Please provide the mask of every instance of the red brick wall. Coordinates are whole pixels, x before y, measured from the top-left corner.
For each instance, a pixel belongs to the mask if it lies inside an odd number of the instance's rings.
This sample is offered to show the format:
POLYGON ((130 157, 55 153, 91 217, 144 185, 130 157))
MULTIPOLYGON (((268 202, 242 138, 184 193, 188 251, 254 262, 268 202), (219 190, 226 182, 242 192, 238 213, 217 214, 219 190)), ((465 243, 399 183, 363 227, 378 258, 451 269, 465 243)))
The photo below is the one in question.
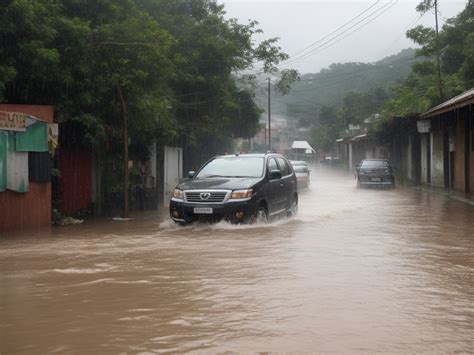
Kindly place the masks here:
POLYGON ((51 226, 51 183, 43 183, 29 182, 29 191, 26 193, 19 193, 8 190, 0 193, 0 236, 8 235, 8 232, 19 231, 17 230, 48 231, 51 226))
MULTIPOLYGON (((11 191, 0 192, 0 236, 5 235, 10 232, 21 230, 33 230, 37 231, 44 230, 48 230, 51 226, 51 183, 41 183, 29 182, 29 191, 26 193, 18 193, 11 191)), ((0 110, 4 111, 19 112, 31 115, 49 123, 53 123, 54 115, 52 106, 26 105, 20 105, 0 104, 0 110)))
POLYGON ((91 202, 92 190, 91 172, 92 168, 92 161, 91 154, 87 152, 76 151, 72 152, 66 151, 59 151, 59 158, 60 180, 61 212, 68 214, 89 208, 91 202))

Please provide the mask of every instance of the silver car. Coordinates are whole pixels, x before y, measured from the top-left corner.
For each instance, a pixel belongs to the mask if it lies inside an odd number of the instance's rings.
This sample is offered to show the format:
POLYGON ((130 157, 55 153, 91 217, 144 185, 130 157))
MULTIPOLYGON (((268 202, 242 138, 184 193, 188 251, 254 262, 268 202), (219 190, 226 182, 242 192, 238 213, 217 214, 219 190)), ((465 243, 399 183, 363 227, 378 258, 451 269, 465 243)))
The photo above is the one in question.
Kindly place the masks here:
POLYGON ((303 189, 307 189, 309 188, 311 183, 310 174, 311 169, 310 168, 307 162, 303 161, 290 161, 291 164, 295 173, 297 180, 298 187, 303 189))

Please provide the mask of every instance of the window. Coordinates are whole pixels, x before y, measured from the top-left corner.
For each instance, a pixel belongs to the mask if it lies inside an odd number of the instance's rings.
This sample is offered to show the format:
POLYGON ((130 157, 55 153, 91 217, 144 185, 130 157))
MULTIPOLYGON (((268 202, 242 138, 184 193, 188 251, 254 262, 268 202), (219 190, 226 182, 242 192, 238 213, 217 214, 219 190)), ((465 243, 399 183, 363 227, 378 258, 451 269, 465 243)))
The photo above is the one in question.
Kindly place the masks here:
POLYGON ((291 171, 288 165, 284 159, 280 157, 278 157, 278 164, 279 164, 282 176, 286 176, 290 174, 291 171))
POLYGON ((387 161, 381 160, 365 160, 363 161, 362 162, 362 167, 367 168, 372 168, 389 167, 389 165, 387 161))
POLYGON ((275 159, 273 158, 271 158, 268 162, 268 170, 269 172, 273 170, 278 170, 278 167, 275 159))

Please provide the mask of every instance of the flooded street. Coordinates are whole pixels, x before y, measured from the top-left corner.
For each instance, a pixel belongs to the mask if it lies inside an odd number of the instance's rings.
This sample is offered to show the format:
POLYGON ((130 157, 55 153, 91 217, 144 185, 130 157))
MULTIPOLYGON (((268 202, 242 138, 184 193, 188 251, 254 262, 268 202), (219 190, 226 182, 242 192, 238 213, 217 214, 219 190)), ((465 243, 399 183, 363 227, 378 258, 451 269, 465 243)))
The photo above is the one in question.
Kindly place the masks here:
POLYGON ((439 353, 472 352, 474 348, 474 207, 444 197, 404 188, 390 190, 356 189, 353 178, 326 171, 314 171, 311 191, 300 195, 299 216, 266 225, 236 226, 225 224, 178 227, 169 221, 166 211, 160 211, 160 215, 138 216, 128 223, 107 220, 87 221, 83 224, 54 229, 49 235, 0 239, 0 353, 65 353, 252 352, 334 352, 338 353, 371 352, 409 353, 418 352, 439 353))

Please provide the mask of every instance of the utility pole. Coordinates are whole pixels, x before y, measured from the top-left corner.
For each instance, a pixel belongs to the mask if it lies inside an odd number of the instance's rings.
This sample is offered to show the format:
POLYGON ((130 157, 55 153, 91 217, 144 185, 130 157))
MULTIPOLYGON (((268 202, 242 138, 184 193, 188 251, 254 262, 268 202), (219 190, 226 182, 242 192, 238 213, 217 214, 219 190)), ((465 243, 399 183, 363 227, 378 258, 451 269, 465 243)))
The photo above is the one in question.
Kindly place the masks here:
POLYGON ((270 109, 271 105, 271 101, 270 88, 271 90, 270 82, 270 78, 268 78, 268 145, 270 152, 272 148, 271 139, 271 113, 270 109))
POLYGON ((436 31, 436 36, 435 40, 436 46, 436 55, 437 67, 438 81, 438 85, 440 100, 444 102, 444 96, 442 79, 441 72, 440 62, 439 41, 438 19, 438 11, 437 7, 438 3, 438 0, 434 0, 435 15, 436 31))

